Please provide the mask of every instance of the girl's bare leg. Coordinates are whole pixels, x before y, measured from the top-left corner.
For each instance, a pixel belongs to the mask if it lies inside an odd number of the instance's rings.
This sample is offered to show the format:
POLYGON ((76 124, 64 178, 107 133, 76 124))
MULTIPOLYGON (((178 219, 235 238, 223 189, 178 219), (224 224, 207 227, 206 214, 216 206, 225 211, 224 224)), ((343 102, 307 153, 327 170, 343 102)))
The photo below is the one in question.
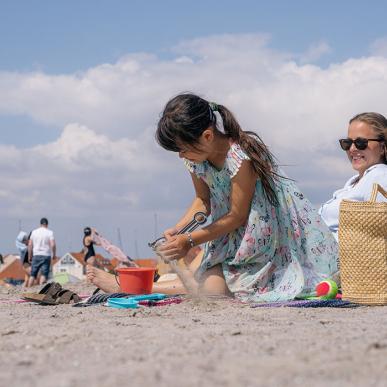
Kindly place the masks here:
POLYGON ((226 284, 221 265, 218 264, 205 272, 202 280, 199 287, 199 293, 206 295, 221 295, 232 296, 232 295, 228 288, 226 284))
POLYGON ((190 260, 189 256, 183 258, 185 264, 189 270, 194 274, 199 267, 202 260, 204 254, 204 250, 201 250, 193 259, 191 258, 190 260))
POLYGON ((117 283, 114 275, 106 272, 91 265, 87 265, 86 270, 86 274, 88 282, 90 282, 99 288, 107 293, 111 293, 120 292, 120 289, 117 283))
MULTIPOLYGON (((200 293, 212 295, 230 295, 230 294, 224 279, 222 270, 220 264, 206 271, 200 284, 195 279, 194 274, 200 264, 203 254, 202 250, 194 259, 189 262, 186 262, 186 268, 181 268, 184 274, 185 281, 189 281, 190 291, 196 294, 200 293)), ((117 292, 121 291, 116 281, 115 276, 95 267, 88 265, 86 270, 88 282, 89 281, 102 290, 109 293, 117 292)), ((169 281, 165 281, 158 283, 154 283, 153 288, 153 293, 163 293, 171 295, 176 294, 185 294, 189 293, 188 291, 180 279, 169 281)))
POLYGON ((159 283, 154 283, 152 292, 155 293, 162 293, 170 295, 182 294, 186 294, 188 293, 182 282, 177 278, 176 280, 167 281, 163 281, 159 283))

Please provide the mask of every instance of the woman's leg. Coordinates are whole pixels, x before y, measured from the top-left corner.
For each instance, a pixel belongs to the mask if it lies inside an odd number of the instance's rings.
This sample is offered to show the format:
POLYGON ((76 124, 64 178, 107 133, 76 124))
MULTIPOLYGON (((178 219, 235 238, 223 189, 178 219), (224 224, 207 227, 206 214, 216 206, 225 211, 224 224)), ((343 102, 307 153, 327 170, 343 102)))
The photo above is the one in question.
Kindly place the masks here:
POLYGON ((91 256, 87 259, 86 263, 87 261, 87 265, 95 266, 96 264, 96 260, 95 256, 91 256))
POLYGON ((23 267, 24 267, 25 273, 23 287, 27 287, 28 286, 28 282, 31 272, 31 266, 27 264, 24 264, 23 267))

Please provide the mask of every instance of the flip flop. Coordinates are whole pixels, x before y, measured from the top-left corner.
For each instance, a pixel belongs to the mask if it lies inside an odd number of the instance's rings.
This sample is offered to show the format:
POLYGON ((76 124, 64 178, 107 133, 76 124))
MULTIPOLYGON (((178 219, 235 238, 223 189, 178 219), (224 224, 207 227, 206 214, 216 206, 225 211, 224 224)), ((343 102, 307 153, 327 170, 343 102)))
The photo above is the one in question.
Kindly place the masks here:
POLYGON ((109 298, 106 305, 110 307, 117 308, 124 308, 122 309, 131 308, 138 308, 139 306, 138 301, 132 299, 124 298, 109 298))
POLYGON ((23 293, 20 297, 28 301, 53 305, 55 302, 57 294, 62 290, 62 286, 59 283, 54 282, 48 283, 37 293, 23 293))

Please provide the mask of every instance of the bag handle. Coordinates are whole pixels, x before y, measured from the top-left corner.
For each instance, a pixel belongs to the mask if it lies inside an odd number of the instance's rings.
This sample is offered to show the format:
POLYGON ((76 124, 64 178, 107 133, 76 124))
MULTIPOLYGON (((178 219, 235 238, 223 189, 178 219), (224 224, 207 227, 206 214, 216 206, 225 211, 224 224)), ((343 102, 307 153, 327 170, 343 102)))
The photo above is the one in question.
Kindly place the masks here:
POLYGON ((387 191, 383 189, 384 188, 379 185, 380 184, 374 183, 370 199, 371 202, 375 202, 378 192, 382 194, 383 195, 387 198, 387 191))

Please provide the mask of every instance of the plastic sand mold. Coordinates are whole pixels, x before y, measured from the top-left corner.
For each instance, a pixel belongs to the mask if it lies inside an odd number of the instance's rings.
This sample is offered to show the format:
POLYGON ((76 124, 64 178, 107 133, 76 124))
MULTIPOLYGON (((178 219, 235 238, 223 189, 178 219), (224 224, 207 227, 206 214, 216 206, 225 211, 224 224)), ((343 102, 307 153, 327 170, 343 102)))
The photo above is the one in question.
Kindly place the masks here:
POLYGON ((162 300, 166 298, 166 294, 156 293, 152 294, 141 295, 125 298, 110 298, 108 299, 106 304, 105 305, 110 307, 117 308, 124 308, 122 309, 131 308, 138 308, 139 306, 139 302, 144 301, 155 301, 162 300))

